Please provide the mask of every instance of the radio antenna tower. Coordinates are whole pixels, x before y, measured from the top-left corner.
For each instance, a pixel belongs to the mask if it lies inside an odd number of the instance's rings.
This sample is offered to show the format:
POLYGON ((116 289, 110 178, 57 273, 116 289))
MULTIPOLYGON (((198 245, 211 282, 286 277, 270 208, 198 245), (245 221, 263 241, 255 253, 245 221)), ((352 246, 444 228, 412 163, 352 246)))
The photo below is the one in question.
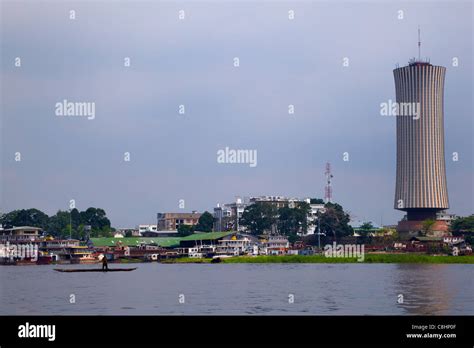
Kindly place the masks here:
POLYGON ((421 61, 421 38, 420 27, 418 27, 418 60, 421 61))
POLYGON ((331 173, 331 166, 329 162, 327 162, 326 165, 325 175, 326 177, 325 196, 325 201, 326 203, 331 202, 332 198, 332 187, 331 183, 333 176, 331 173))

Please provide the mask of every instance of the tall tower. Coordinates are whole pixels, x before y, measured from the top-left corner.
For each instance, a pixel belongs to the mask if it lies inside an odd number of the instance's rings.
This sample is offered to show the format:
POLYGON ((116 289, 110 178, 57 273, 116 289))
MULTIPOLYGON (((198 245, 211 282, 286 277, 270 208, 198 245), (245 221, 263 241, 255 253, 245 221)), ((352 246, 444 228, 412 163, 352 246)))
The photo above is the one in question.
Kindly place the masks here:
POLYGON ((325 195, 325 201, 326 203, 331 202, 332 198, 332 180, 333 176, 331 172, 331 166, 329 162, 327 162, 326 165, 325 176, 326 176, 325 195))
MULTIPOLYGON (((393 71, 394 74, 398 112, 396 124, 397 134, 397 155, 395 201, 394 207, 407 213, 407 221, 401 221, 398 226, 400 232, 413 232, 417 230, 421 230, 422 222, 427 219, 436 219, 436 212, 449 208, 446 178, 444 144, 444 84, 446 68, 441 66, 435 66, 419 58, 410 61, 408 66, 398 68, 393 71)), ((442 230, 448 228, 440 222, 436 222, 435 227, 442 230)))

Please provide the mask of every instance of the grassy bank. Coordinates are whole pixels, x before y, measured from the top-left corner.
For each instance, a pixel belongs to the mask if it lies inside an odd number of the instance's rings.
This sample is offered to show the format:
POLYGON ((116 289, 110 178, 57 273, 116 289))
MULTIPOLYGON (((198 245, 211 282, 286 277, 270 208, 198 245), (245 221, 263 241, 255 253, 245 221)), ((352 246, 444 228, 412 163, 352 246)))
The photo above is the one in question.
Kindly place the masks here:
MULTIPOLYGON (((422 254, 365 254, 364 261, 360 262, 355 258, 331 258, 320 255, 303 256, 297 255, 273 256, 253 256, 255 257, 245 256, 226 258, 222 259, 222 263, 407 263, 440 264, 474 264, 474 255, 466 256, 438 256, 422 254)), ((211 259, 181 258, 161 261, 164 263, 210 263, 211 259)))
POLYGON ((359 262, 356 258, 331 258, 320 255, 302 256, 296 255, 274 256, 239 257, 230 258, 222 260, 225 263, 420 263, 443 264, 453 263, 474 264, 474 255, 466 256, 438 256, 422 254, 366 254, 363 261, 359 262))
POLYGON ((212 259, 208 258, 192 258, 184 257, 182 258, 177 258, 161 260, 160 263, 168 264, 175 263, 210 263, 212 259))

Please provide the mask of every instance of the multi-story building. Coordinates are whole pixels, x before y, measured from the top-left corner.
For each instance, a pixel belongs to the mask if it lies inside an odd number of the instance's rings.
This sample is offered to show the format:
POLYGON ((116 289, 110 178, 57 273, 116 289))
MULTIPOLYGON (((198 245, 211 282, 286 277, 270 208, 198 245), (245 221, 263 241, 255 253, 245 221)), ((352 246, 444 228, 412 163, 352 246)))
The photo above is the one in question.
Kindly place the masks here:
POLYGON ((157 229, 160 231, 176 231, 180 225, 187 225, 192 226, 196 225, 199 221, 201 214, 194 211, 191 213, 157 213, 157 229))
POLYGON ((241 198, 237 197, 235 202, 225 204, 221 207, 219 203, 214 209, 214 216, 215 220, 214 227, 215 231, 226 231, 231 230, 238 231, 242 231, 245 229, 239 225, 239 221, 245 209, 249 204, 248 202, 243 202, 241 198))
MULTIPOLYGON (((435 66, 426 61, 412 59, 408 66, 396 68, 393 72, 395 81, 398 114, 396 118, 397 149, 396 182, 394 208, 406 212, 406 220, 400 221, 397 228, 399 232, 413 232, 421 229, 422 222, 427 219, 437 219, 436 213, 449 207, 446 179, 444 139, 444 84, 446 68, 441 66, 435 66), (402 110, 411 110, 419 111, 404 114, 402 110)), ((434 230, 447 231, 447 225, 445 221, 438 220, 433 227, 434 230)))
POLYGON ((9 242, 10 243, 26 243, 35 242, 39 240, 41 228, 26 226, 20 226, 18 227, 8 228, 0 230, 0 242, 3 243, 9 242))
POLYGON ((234 219, 232 217, 232 210, 226 206, 222 206, 218 203, 216 207, 214 209, 214 223, 213 230, 219 232, 224 231, 231 230, 234 225, 233 223, 234 219))
MULTIPOLYGON (((311 235, 317 233, 317 222, 320 214, 324 214, 326 210, 324 204, 311 204, 310 202, 310 212, 308 215, 308 227, 305 235, 311 235)), ((309 198, 305 201, 309 203, 309 198)))

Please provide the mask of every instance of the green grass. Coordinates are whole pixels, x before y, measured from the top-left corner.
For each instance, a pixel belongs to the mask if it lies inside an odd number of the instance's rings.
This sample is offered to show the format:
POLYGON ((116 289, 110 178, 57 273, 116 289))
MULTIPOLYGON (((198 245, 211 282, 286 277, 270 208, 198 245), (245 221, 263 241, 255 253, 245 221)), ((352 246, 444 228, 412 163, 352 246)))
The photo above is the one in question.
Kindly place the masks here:
POLYGON ((212 259, 208 258, 194 258, 185 257, 181 258, 166 259, 159 261, 162 263, 168 264, 175 263, 210 263, 212 259))
POLYGON ((222 259, 223 263, 419 263, 442 264, 453 263, 474 264, 474 255, 466 256, 437 256, 422 254, 366 254, 363 262, 357 261, 357 258, 331 258, 320 255, 303 256, 299 255, 269 256, 260 256, 252 257, 245 256, 222 259))
MULTIPOLYGON (((242 256, 222 259, 222 263, 399 263, 440 264, 474 264, 474 255, 466 256, 438 256, 423 254, 366 254, 363 262, 358 262, 356 258, 331 258, 320 255, 303 256, 299 255, 267 256, 242 256)), ((206 258, 202 259, 194 258, 177 258, 160 261, 163 263, 210 263, 212 259, 206 258)))
POLYGON ((120 258, 119 261, 119 263, 126 263, 124 264, 133 263, 141 263, 144 261, 141 259, 125 258, 120 258))

